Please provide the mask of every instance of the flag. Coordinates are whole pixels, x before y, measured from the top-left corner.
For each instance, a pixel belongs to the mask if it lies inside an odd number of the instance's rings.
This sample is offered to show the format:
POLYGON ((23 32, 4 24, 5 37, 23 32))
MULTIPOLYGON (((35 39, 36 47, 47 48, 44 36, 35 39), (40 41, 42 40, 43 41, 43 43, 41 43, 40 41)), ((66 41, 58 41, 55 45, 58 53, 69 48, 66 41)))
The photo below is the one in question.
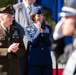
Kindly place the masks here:
MULTIPOLYGON (((61 18, 57 15, 61 12, 61 8, 62 8, 64 4, 64 0, 53 0, 55 1, 54 4, 53 10, 52 13, 52 19, 57 23, 60 19, 61 18)), ((65 43, 66 45, 72 43, 72 36, 66 36, 65 39, 65 43)))
POLYGON ((39 0, 35 1, 38 2, 36 3, 44 7, 50 9, 48 10, 53 10, 54 0, 39 0))
POLYGON ((37 2, 38 4, 44 6, 42 7, 48 8, 51 12, 52 10, 52 18, 56 23, 61 19, 58 17, 58 13, 61 12, 61 9, 64 4, 64 0, 37 0, 37 2))
POLYGON ((52 14, 52 19, 57 23, 60 19, 61 18, 57 15, 61 12, 61 9, 64 4, 64 0, 54 0, 54 4, 52 14))
POLYGON ((18 0, 18 3, 22 2, 22 0, 18 0))

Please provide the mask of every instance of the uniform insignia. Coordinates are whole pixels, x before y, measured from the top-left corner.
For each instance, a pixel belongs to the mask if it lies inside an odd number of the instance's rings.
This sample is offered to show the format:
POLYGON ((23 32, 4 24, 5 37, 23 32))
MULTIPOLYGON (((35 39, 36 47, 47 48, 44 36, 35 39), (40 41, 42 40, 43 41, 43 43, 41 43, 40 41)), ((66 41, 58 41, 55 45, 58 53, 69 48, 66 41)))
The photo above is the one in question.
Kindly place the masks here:
POLYGON ((32 32, 34 29, 35 28, 31 28, 32 32))
POLYGON ((49 33, 50 32, 48 28, 46 27, 45 29, 46 33, 49 33))
POLYGON ((16 31, 14 31, 13 36, 17 36, 18 38, 18 32, 16 31))
POLYGON ((33 28, 27 28, 28 31, 33 31, 35 29, 33 28))
POLYGON ((31 33, 29 34, 35 33, 35 32, 34 28, 30 28, 32 27, 26 29, 31 33))
POLYGON ((32 28, 27 28, 28 31, 32 30, 30 29, 32 28))

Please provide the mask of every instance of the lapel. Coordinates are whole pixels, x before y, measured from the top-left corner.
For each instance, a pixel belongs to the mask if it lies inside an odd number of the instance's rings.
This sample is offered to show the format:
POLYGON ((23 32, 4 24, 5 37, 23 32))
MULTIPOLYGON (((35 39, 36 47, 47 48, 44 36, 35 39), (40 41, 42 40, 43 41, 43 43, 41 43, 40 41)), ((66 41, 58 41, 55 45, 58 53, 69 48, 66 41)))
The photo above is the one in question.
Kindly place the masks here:
POLYGON ((25 27, 28 25, 27 22, 25 9, 24 3, 22 1, 19 11, 19 15, 21 16, 20 19, 24 28, 25 27))
POLYGON ((3 29, 1 25, 0 26, 0 34, 1 34, 5 36, 7 35, 4 29, 3 29))

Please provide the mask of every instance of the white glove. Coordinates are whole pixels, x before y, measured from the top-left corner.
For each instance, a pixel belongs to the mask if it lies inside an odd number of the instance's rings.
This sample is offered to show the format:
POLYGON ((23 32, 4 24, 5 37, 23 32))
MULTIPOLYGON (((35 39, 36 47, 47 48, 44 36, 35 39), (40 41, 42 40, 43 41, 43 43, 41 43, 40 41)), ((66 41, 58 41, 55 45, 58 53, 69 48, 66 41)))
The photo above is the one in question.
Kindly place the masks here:
POLYGON ((65 36, 63 35, 62 31, 62 27, 63 21, 61 20, 56 24, 55 29, 53 35, 53 39, 56 40, 61 38, 65 36))

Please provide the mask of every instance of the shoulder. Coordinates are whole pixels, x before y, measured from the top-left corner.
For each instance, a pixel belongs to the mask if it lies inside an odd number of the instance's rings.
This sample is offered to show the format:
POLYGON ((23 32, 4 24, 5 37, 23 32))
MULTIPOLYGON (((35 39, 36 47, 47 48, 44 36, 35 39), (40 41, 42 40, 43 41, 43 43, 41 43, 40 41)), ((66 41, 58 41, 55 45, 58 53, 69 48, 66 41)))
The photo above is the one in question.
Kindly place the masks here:
POLYGON ((23 4, 23 2, 19 3, 13 5, 14 10, 21 8, 22 8, 23 4))
POLYGON ((11 26, 11 30, 15 31, 15 30, 19 32, 21 31, 15 26, 11 26))
POLYGON ((44 7, 36 3, 34 3, 33 6, 39 6, 44 7))

